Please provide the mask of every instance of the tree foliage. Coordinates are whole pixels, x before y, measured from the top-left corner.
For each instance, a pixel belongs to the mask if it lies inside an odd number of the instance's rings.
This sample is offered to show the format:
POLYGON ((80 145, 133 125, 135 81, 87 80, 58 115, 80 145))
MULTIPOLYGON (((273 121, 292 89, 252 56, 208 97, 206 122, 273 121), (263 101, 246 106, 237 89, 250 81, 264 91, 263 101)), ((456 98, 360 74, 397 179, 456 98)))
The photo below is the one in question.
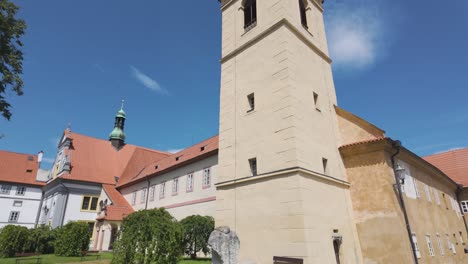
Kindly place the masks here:
POLYGON ((49 254, 54 253, 55 231, 50 229, 47 225, 43 227, 39 227, 34 229, 29 229, 29 235, 27 240, 25 244, 24 251, 28 253, 34 253, 49 254))
POLYGON ((209 253, 208 240, 211 233, 214 229, 215 225, 215 221, 212 217, 208 216, 193 215, 185 218, 180 222, 183 228, 183 235, 184 237, 183 241, 185 254, 189 255, 194 260, 197 256, 197 252, 202 252, 206 255, 209 253))
POLYGON ((12 106, 5 100, 5 94, 8 88, 10 89, 20 97, 23 93, 23 82, 21 76, 23 69, 22 64, 23 58, 23 54, 21 50, 23 44, 19 38, 25 33, 26 25, 25 21, 16 17, 18 10, 18 6, 8 0, 0 0, 0 112, 8 121, 11 116, 10 107, 12 106))
POLYGON ((82 251, 87 251, 89 248, 90 239, 89 226, 87 223, 79 222, 70 222, 62 227, 55 230, 56 234, 55 247, 55 254, 59 256, 64 256, 69 257, 76 256, 80 256, 82 251))
POLYGON ((182 246, 182 229, 180 224, 164 209, 155 209, 136 212, 125 218, 122 224, 118 239, 115 243, 114 250, 113 264, 125 264, 129 263, 142 264, 152 263, 165 264, 176 264, 183 253, 182 246))
POLYGON ((24 227, 12 225, 7 225, 1 229, 0 234, 0 257, 14 257, 15 253, 24 253, 24 245, 28 239, 28 228, 24 227))

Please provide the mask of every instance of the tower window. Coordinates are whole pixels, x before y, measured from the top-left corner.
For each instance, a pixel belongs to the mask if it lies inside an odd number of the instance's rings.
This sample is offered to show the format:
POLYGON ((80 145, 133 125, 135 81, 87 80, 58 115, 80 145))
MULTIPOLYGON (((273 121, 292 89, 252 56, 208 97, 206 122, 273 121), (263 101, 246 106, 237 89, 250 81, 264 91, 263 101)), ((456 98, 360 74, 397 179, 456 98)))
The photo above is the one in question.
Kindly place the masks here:
POLYGON ((246 0, 244 3, 244 28, 247 32, 248 31, 254 27, 256 26, 257 19, 256 0, 246 0))
POLYGON ((306 5, 304 0, 299 0, 300 12, 301 21, 302 25, 306 28, 308 28, 307 19, 306 9, 306 5))
POLYGON ((328 174, 328 169, 327 164, 328 166, 328 160, 326 158, 322 158, 323 168, 323 172, 324 174, 328 174))
POLYGON ((255 110, 255 98, 254 93, 252 93, 247 96, 247 97, 250 109, 247 111, 250 112, 252 111, 255 110))
POLYGON ((319 95, 318 94, 314 92, 313 94, 314 100, 314 104, 317 111, 322 111, 320 110, 320 106, 319 95))
POLYGON ((253 159, 249 159, 249 163, 252 177, 257 175, 257 159, 255 158, 251 158, 253 159))

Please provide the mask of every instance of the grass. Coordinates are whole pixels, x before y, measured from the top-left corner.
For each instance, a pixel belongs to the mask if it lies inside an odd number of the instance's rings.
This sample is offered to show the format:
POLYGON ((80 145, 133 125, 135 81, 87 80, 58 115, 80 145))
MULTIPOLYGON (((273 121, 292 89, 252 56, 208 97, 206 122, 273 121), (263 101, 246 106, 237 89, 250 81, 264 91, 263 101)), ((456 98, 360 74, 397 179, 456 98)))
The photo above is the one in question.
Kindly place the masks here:
MULTIPOLYGON (((62 263, 77 264, 83 263, 84 264, 109 264, 112 257, 112 253, 101 253, 101 260, 99 261, 96 260, 96 254, 92 254, 86 257, 84 262, 81 262, 81 257, 61 257, 53 255, 54 254, 48 255, 44 255, 22 258, 20 258, 25 260, 20 262, 22 264, 32 264, 37 262, 33 259, 41 256, 42 260, 42 264, 58 264, 62 263), (30 259, 30 261, 26 260, 30 259)), ((203 258, 195 260, 187 259, 182 260, 177 264, 210 264, 212 259, 203 258)), ((18 258, 0 258, 0 264, 15 264, 15 260, 18 258)))
MULTIPOLYGON (((21 264, 32 264, 37 262, 34 258, 42 257, 42 264, 49 264, 72 263, 85 263, 89 264, 94 263, 94 264, 101 263, 110 263, 107 261, 96 261, 96 254, 91 254, 85 258, 86 262, 82 262, 81 261, 81 257, 63 257, 52 255, 44 255, 22 258, 21 264), (26 260, 31 259, 30 262, 26 260), (94 261, 92 262, 87 262, 88 261, 94 261)), ((15 264, 16 258, 0 258, 0 264, 15 264)), ((101 260, 108 260, 112 259, 112 253, 101 253, 101 260)))

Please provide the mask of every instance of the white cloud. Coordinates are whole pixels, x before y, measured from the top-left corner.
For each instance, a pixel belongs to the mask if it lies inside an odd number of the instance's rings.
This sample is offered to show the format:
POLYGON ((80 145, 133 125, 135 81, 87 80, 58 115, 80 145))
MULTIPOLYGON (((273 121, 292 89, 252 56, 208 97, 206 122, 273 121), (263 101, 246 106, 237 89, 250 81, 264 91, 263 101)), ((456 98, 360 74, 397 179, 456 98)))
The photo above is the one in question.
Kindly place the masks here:
POLYGON ((48 158, 44 157, 42 161, 42 162, 50 164, 54 163, 55 159, 51 158, 48 158))
POLYGON ((335 67, 342 68, 362 69, 373 65, 385 52, 387 46, 388 36, 388 31, 385 24, 385 16, 383 14, 383 1, 377 0, 351 0, 349 1, 334 1, 330 3, 325 16, 326 25, 330 51, 335 67))
POLYGON ((170 149, 165 152, 168 152, 174 154, 179 152, 183 150, 184 149, 170 149))
POLYGON ((160 86, 158 82, 139 70, 135 67, 134 66, 130 66, 131 73, 133 77, 143 85, 149 89, 156 92, 164 94, 168 93, 165 89, 160 86))

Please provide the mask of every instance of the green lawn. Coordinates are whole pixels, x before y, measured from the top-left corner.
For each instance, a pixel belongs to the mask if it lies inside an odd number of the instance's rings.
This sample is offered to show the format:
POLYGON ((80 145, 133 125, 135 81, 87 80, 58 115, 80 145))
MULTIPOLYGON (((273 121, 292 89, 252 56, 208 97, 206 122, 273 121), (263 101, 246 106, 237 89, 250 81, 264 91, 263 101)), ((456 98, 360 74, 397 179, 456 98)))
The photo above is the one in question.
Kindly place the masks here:
MULTIPOLYGON (((53 255, 44 255, 25 258, 21 258, 25 260, 20 262, 22 264, 29 264, 36 263, 34 259, 33 258, 41 257, 42 259, 42 264, 52 264, 80 262, 81 261, 81 257, 62 257, 56 256, 52 254, 53 255), (27 259, 31 259, 31 261, 26 261, 26 258, 27 259)), ((16 258, 0 258, 0 264, 15 264, 15 262, 16 258)), ((104 260, 108 259, 112 259, 112 253, 101 253, 101 259, 104 260)), ((96 260, 96 254, 91 254, 84 259, 89 260, 96 260)))
MULTIPOLYGON (((42 260, 42 264, 49 264, 72 263, 80 263, 81 259, 81 257, 60 257, 53 255, 47 255, 35 256, 36 258, 41 256, 42 260)), ((81 263, 86 264, 86 263, 93 264, 99 264, 103 263, 104 264, 110 263, 110 259, 112 259, 112 253, 101 253, 101 260, 105 261, 96 261, 96 257, 95 254, 86 257, 86 261, 81 263)), ((204 258, 202 259, 192 260, 186 259, 182 260, 177 264, 210 264, 212 260, 204 258)), ((0 264, 15 264, 16 258, 0 258, 0 264)), ((21 258, 25 260, 19 263, 23 264, 32 264, 37 262, 33 258, 35 257, 30 257, 28 258, 21 258), (27 259, 31 259, 30 261, 26 261, 27 259)))

